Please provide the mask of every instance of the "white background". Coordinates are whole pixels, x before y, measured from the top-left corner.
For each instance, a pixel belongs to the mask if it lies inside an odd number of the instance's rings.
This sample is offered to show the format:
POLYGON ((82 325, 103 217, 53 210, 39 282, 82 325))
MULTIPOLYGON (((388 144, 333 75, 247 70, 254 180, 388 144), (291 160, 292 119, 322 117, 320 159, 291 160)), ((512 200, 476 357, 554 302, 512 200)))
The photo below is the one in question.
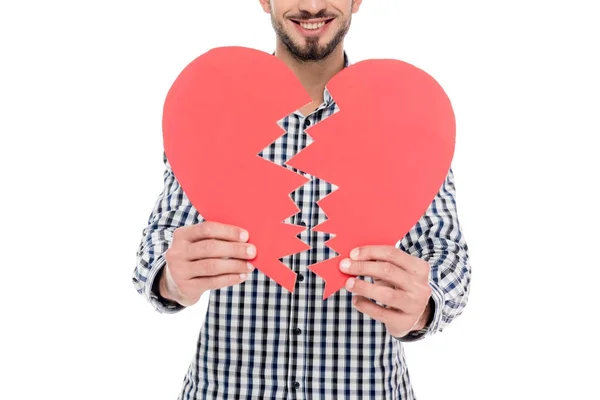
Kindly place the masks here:
MULTIPOLYGON (((141 233, 163 182, 161 115, 164 96, 180 70, 195 57, 215 46, 240 45, 272 52, 275 38, 268 18, 256 0, 192 1, 1 2, 0 10, 1 257, 0 398, 105 399, 175 399, 191 357, 206 308, 205 302, 176 315, 159 315, 134 290, 130 279, 141 233)), ((347 38, 346 48, 353 62, 369 58, 397 58, 414 64, 435 76, 453 100, 459 126, 454 164, 460 220, 471 250, 473 274, 471 298, 466 310, 445 332, 418 343, 405 345, 409 367, 418 399, 600 399, 597 383, 599 351, 597 327, 600 259, 598 192, 600 116, 599 27, 595 1, 417 1, 365 0, 347 38)))

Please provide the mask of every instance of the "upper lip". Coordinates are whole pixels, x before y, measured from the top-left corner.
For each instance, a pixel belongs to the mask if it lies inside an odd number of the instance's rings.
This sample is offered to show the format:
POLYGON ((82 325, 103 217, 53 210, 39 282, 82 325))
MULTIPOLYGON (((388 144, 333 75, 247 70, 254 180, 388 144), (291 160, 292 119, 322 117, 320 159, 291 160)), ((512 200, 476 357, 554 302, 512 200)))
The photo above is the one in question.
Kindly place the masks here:
POLYGON ((307 20, 291 18, 291 20, 296 22, 303 23, 317 23, 324 22, 334 19, 331 17, 327 18, 313 19, 307 20))

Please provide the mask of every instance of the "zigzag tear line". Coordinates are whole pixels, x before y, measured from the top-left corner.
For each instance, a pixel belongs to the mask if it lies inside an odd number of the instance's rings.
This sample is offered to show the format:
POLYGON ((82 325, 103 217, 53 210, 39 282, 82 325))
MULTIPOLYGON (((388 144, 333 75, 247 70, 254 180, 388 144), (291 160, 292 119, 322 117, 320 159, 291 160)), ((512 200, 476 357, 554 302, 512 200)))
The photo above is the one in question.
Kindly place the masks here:
MULTIPOLYGON (((326 226, 329 219, 326 209, 319 204, 330 196, 338 194, 339 187, 335 183, 319 178, 333 186, 332 191, 326 195, 316 200, 316 205, 322 210, 326 217, 326 220, 315 226, 311 230, 317 232, 329 233, 332 237, 324 243, 326 247, 334 251, 336 255, 325 260, 311 265, 307 268, 323 279, 325 284, 323 294, 323 301, 331 295, 341 289, 341 287, 336 287, 330 281, 336 276, 340 282, 340 276, 344 276, 344 281, 352 276, 342 273, 338 267, 338 263, 336 260, 340 258, 340 251, 336 250, 335 243, 338 234, 320 229, 317 229, 326 226)), ((336 110, 331 115, 307 129, 307 131, 318 125, 327 124, 327 119, 334 117, 340 110, 339 106, 336 106, 336 110)), ((309 135, 313 141, 296 154, 298 155, 305 151, 316 142, 318 142, 318 138, 316 139, 309 135)), ((288 163, 294 159, 294 156, 284 164, 296 169, 301 170, 288 163)))
MULTIPOLYGON (((302 210, 297 205, 292 198, 292 194, 308 182, 304 182, 290 191, 287 195, 290 203, 293 204, 296 211, 286 216, 281 222, 283 224, 292 227, 296 227, 299 231, 296 233, 295 238, 304 245, 304 249, 298 252, 295 252, 281 257, 291 256, 289 255, 297 254, 310 249, 310 245, 298 237, 300 233, 309 229, 296 224, 286 223, 285 220, 297 214, 302 210)), ((300 176, 304 178, 301 174, 287 168, 285 162, 281 165, 266 158, 261 156, 260 153, 262 153, 278 140, 284 135, 288 133, 283 127, 281 123, 285 117, 276 122, 277 126, 281 129, 282 135, 277 138, 262 149, 257 155, 260 158, 279 168, 283 169, 287 172, 300 176)), ((294 285, 290 287, 285 287, 289 291, 293 293, 295 285, 295 281, 297 274, 287 266, 279 258, 278 262, 282 265, 280 270, 282 274, 288 274, 292 273, 294 277, 294 285)))

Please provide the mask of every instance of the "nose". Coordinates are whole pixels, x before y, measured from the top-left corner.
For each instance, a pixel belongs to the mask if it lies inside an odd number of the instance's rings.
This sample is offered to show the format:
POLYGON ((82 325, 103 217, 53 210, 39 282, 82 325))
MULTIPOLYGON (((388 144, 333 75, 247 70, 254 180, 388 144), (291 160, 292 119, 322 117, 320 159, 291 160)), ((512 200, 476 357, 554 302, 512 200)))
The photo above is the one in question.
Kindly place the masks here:
POLYGON ((327 0, 299 0, 299 10, 307 12, 313 14, 313 15, 325 10, 327 7, 327 0))

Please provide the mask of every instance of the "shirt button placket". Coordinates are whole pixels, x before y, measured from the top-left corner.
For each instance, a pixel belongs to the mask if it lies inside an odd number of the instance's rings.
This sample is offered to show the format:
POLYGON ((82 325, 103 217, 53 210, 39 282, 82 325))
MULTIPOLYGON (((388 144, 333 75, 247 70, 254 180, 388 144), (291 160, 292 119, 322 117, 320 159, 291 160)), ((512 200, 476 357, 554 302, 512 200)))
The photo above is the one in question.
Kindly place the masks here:
MULTIPOLYGON (((290 383, 294 394, 293 399, 304 399, 304 391, 301 389, 304 381, 304 372, 306 368, 305 361, 305 344, 304 329, 306 322, 305 305, 303 301, 305 297, 306 284, 303 284, 305 277, 301 272, 306 267, 306 263, 302 257, 298 263, 300 255, 296 253, 292 266, 299 265, 300 267, 296 270, 297 274, 296 285, 292 298, 292 310, 290 330, 290 342, 292 345, 291 353, 294 356, 290 358, 295 364, 292 369, 293 373, 290 377, 290 383)), ((301 233, 300 237, 303 241, 308 242, 308 235, 306 231, 301 233)), ((306 222, 295 222, 299 225, 306 226, 306 222)))
MULTIPOLYGON (((291 354, 294 356, 289 358, 296 364, 291 369, 292 373, 288 381, 291 387, 295 399, 304 399, 304 390, 303 390, 305 379, 304 372, 307 368, 305 354, 306 353, 304 332, 306 328, 306 306, 305 301, 307 289, 305 279, 306 259, 307 253, 300 253, 293 256, 292 266, 297 274, 295 290, 291 297, 292 299, 292 310, 290 332, 291 354)), ((307 203, 312 200, 311 190, 313 190, 310 182, 304 186, 304 191, 297 191, 294 199, 301 210, 295 217, 296 218, 294 223, 305 228, 310 225, 306 210, 311 206, 307 203), (301 192, 304 198, 299 197, 301 192)), ((299 236, 302 241, 309 244, 309 230, 304 230, 299 236)), ((303 135, 297 135, 299 141, 298 148, 303 149, 306 145, 306 137, 303 135)), ((312 123, 306 118, 300 123, 300 129, 307 128, 312 123)))

